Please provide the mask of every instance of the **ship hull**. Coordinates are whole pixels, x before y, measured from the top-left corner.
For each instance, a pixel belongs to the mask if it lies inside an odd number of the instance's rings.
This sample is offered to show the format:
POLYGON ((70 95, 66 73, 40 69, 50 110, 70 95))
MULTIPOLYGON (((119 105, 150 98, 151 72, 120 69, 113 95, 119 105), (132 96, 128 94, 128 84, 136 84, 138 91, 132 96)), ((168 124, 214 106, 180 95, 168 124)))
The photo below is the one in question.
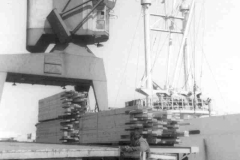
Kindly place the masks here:
POLYGON ((232 115, 216 116, 205 118, 200 118, 185 120, 191 123, 191 125, 182 127, 183 130, 200 130, 201 134, 197 135, 192 135, 188 137, 182 139, 183 143, 180 146, 187 146, 189 145, 194 146, 198 146, 200 150, 199 154, 190 156, 190 159, 199 160, 235 160, 240 159, 240 126, 239 128, 240 120, 240 114, 236 114, 232 115))

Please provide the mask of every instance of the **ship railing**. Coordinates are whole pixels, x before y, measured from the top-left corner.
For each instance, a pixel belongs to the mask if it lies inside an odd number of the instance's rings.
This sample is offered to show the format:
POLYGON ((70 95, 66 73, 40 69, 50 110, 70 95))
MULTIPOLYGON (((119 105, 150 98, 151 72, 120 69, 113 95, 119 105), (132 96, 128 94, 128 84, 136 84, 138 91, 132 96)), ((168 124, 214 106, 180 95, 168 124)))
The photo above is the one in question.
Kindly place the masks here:
MULTIPOLYGON (((209 111, 209 104, 204 100, 200 98, 195 99, 185 98, 164 97, 163 97, 156 97, 152 99, 152 105, 155 109, 166 110, 188 110, 205 111, 209 111)), ((131 101, 125 103, 126 107, 131 106, 141 105, 142 106, 146 106, 146 99, 138 99, 131 101)))
POLYGON ((165 97, 160 97, 156 98, 153 98, 152 103, 154 107, 154 108, 158 109, 167 110, 198 110, 207 111, 209 110, 209 106, 208 105, 204 100, 200 98, 194 99, 187 98, 183 98, 165 97))

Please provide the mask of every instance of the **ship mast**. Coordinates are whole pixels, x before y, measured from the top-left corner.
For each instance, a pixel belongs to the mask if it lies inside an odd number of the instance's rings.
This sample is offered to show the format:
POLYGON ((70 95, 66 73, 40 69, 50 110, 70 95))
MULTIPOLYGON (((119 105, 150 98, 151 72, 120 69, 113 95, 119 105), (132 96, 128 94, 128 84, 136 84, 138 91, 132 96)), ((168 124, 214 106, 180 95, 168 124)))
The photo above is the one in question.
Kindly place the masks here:
MULTIPOLYGON (((188 61, 189 56, 188 58, 187 42, 188 41, 186 37, 184 44, 183 51, 184 70, 184 85, 185 91, 188 91, 189 89, 189 85, 187 84, 191 81, 188 80, 189 75, 188 68, 189 70, 188 61)), ((184 19, 182 24, 183 32, 184 34, 188 20, 189 12, 189 5, 187 5, 185 0, 182 0, 181 10, 180 10, 182 13, 182 15, 184 19)))
POLYGON ((141 4, 143 9, 144 19, 144 38, 145 56, 145 77, 147 78, 146 83, 146 88, 149 94, 147 95, 146 96, 147 107, 151 107, 152 87, 152 83, 151 64, 151 56, 150 51, 151 53, 150 46, 150 33, 149 20, 150 16, 149 12, 149 8, 151 4, 151 0, 141 0, 141 4))
MULTIPOLYGON (((169 33, 169 41, 168 45, 169 45, 168 49, 167 64, 166 82, 165 86, 165 90, 168 90, 169 88, 169 76, 170 70, 169 72, 170 68, 169 70, 170 66, 170 62, 171 58, 170 59, 172 52, 173 43, 172 39, 173 35, 171 32, 174 28, 174 19, 171 19, 171 24, 169 28, 167 25, 168 18, 165 17, 165 20, 166 28, 164 29, 168 30, 168 28, 170 32, 169 33)), ((174 9, 175 4, 175 0, 173 0, 172 7, 172 14, 174 9)), ((166 7, 165 8, 165 15, 167 14, 166 7)), ((166 4, 165 0, 164 2, 163 2, 165 6, 166 4)))
MULTIPOLYGON (((165 90, 168 89, 169 85, 169 66, 170 56, 172 48, 172 35, 173 33, 178 34, 183 34, 183 40, 180 48, 180 52, 179 55, 183 53, 185 63, 184 67, 185 75, 185 85, 188 78, 188 65, 187 61, 188 57, 187 52, 187 37, 190 25, 190 22, 192 18, 195 0, 192 1, 191 9, 189 14, 189 6, 184 4, 185 0, 183 0, 182 6, 181 10, 183 14, 183 17, 172 16, 162 15, 152 14, 150 15, 165 18, 165 20, 170 19, 173 21, 173 19, 178 19, 183 20, 183 30, 181 31, 175 31, 173 26, 175 22, 172 22, 170 27, 168 29, 164 30, 156 28, 150 28, 154 31, 167 32, 170 34, 169 43, 168 63, 166 81, 166 86, 165 90)), ((151 66, 151 62, 150 35, 150 30, 149 20, 150 16, 149 12, 149 8, 151 4, 151 0, 141 0, 141 4, 143 9, 144 19, 144 37, 145 59, 145 71, 146 85, 145 92, 143 89, 137 90, 142 92, 139 93, 145 93, 143 94, 147 96, 146 97, 147 106, 150 107, 152 102, 153 88, 152 75, 151 70, 152 64, 151 66)), ((176 76, 176 72, 179 66, 180 56, 178 58, 176 68, 175 67, 173 82, 172 86, 174 89, 176 83, 175 81, 176 76)), ((187 84, 186 86, 186 90, 188 89, 187 84)), ((175 2, 174 0, 173 7, 174 7, 175 2)))
MULTIPOLYGON (((192 19, 193 15, 193 11, 195 4, 195 0, 193 0, 191 5, 190 10, 187 16, 187 22, 185 24, 183 34, 182 42, 180 47, 179 54, 176 65, 174 71, 172 86, 174 89, 176 86, 176 77, 177 79, 176 75, 178 71, 181 57, 183 53, 184 49, 184 46, 186 46, 186 41, 190 27, 190 23, 192 19)), ((185 0, 183 0, 184 3, 185 0)), ((189 8, 188 9, 189 11, 189 8)))
MULTIPOLYGON (((184 69, 184 81, 185 91, 188 91, 191 85, 189 85, 189 60, 190 60, 188 51, 188 35, 190 31, 190 25, 193 18, 195 6, 195 1, 197 0, 192 0, 191 5, 187 4, 187 0, 180 0, 183 2, 176 7, 181 10, 179 11, 182 12, 182 16, 177 16, 174 12, 175 0, 173 0, 172 7, 172 12, 167 14, 166 10, 166 6, 165 7, 165 15, 159 14, 149 14, 149 8, 151 5, 151 0, 141 0, 142 7, 144 16, 144 32, 145 66, 145 74, 142 80, 141 87, 136 89, 136 91, 146 96, 146 107, 152 107, 152 99, 153 93, 159 95, 165 94, 171 97, 174 93, 169 89, 176 89, 176 74, 179 70, 180 59, 181 61, 183 57, 184 69), (156 83, 152 81, 152 68, 151 59, 150 38, 150 31, 155 31, 168 33, 169 37, 168 42, 169 42, 168 47, 169 47, 167 60, 168 62, 166 79, 166 83, 164 89, 160 88, 156 83), (182 34, 182 42, 181 42, 176 64, 173 76, 173 80, 171 84, 169 82, 169 70, 170 66, 169 64, 173 45, 172 44, 172 34, 182 34), (149 23, 150 16, 159 17, 164 19, 166 25, 164 30, 158 27, 154 25, 160 21, 158 20, 153 24, 151 29, 149 23), (175 20, 182 21, 182 30, 175 29, 175 20), (143 87, 143 83, 146 83, 145 87, 143 87), (170 20, 170 26, 169 22, 170 20)), ((196 82, 194 79, 194 87, 193 91, 194 97, 193 101, 194 113, 195 115, 196 103, 196 82)), ((184 94, 188 92, 180 92, 184 94)), ((166 5, 164 1, 163 0, 164 5, 166 5)), ((188 96, 190 95, 185 95, 188 96)))

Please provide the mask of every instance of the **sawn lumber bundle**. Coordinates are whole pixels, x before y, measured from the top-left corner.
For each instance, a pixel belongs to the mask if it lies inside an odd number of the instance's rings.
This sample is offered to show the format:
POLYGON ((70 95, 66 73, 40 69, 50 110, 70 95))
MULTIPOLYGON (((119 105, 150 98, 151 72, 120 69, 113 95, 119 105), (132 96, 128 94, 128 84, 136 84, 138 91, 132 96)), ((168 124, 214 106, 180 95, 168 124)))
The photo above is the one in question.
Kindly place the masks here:
POLYGON ((154 111, 151 109, 136 106, 134 107, 130 107, 118 109, 96 113, 87 113, 81 116, 80 121, 79 133, 80 143, 85 144, 100 144, 115 143, 130 144, 130 132, 136 130, 140 131, 144 138, 152 145, 173 145, 181 142, 179 137, 188 135, 186 134, 188 133, 179 131, 179 126, 184 124, 180 122, 179 115, 166 111, 154 111))
POLYGON ((183 132, 179 129, 181 125, 185 125, 180 120, 179 114, 173 113, 169 111, 159 111, 144 107, 139 105, 130 107, 114 109, 95 113, 86 113, 87 101, 87 94, 74 92, 75 91, 70 91, 66 92, 63 92, 39 101, 39 122, 37 125, 37 142, 46 143, 69 143, 92 144, 130 144, 130 132, 137 130, 146 138, 150 145, 161 145, 172 146, 181 142, 180 137, 187 136, 187 132, 183 132))
POLYGON ((39 114, 38 119, 39 123, 36 125, 37 129, 36 137, 36 141, 40 143, 79 143, 79 119, 80 115, 86 111, 87 107, 87 94, 83 93, 79 93, 72 91, 66 91, 46 98, 39 101, 39 114))
POLYGON ((37 131, 36 142, 41 143, 60 143, 64 142, 67 143, 67 142, 71 143, 75 143, 79 141, 78 130, 79 123, 77 123, 77 121, 70 123, 69 123, 62 119, 55 119, 57 120, 53 120, 39 123, 35 126, 37 126, 37 131))
POLYGON ((39 100, 39 108, 38 121, 40 122, 48 120, 56 119, 60 117, 67 116, 75 115, 79 115, 80 112, 84 112, 86 109, 86 101, 87 99, 86 94, 81 93, 77 93, 73 91, 66 91, 55 95, 39 100))

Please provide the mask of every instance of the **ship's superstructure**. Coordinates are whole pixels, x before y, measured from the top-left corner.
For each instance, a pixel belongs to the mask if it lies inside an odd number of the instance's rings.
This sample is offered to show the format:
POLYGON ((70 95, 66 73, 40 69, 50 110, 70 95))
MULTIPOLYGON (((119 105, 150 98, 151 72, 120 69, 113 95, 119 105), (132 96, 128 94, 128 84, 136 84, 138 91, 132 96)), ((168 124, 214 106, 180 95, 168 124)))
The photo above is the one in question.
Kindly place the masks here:
POLYGON ((139 99, 127 102, 125 106, 140 105, 152 107, 157 110, 166 110, 181 114, 181 118, 186 118, 199 117, 212 114, 211 99, 203 96, 200 87, 198 87, 196 80, 196 65, 195 67, 196 59, 195 54, 196 50, 194 44, 190 51, 190 32, 196 28, 191 26, 196 15, 194 13, 196 8, 195 5, 195 0, 191 1, 184 0, 178 1, 162 1, 160 5, 157 5, 158 9, 154 9, 158 13, 151 13, 150 15, 149 6, 151 5, 150 1, 146 1, 145 7, 143 7, 144 20, 145 50, 145 73, 142 79, 141 85, 135 90, 138 92, 146 96, 146 99, 139 99), (152 36, 156 35, 155 31, 166 35, 167 43, 167 55, 163 58, 167 59, 165 75, 161 74, 158 77, 162 78, 166 77, 164 84, 158 85, 153 79, 152 73, 154 65, 151 61, 151 51, 153 51, 154 43, 150 44, 150 31, 153 32, 152 36), (178 47, 175 40, 180 37, 181 38, 178 47), (163 12, 158 14, 159 10, 163 10, 163 12), (180 87, 179 83, 184 84, 180 87), (177 50, 173 48, 177 47, 177 50), (160 25, 162 23, 165 25, 160 25))

